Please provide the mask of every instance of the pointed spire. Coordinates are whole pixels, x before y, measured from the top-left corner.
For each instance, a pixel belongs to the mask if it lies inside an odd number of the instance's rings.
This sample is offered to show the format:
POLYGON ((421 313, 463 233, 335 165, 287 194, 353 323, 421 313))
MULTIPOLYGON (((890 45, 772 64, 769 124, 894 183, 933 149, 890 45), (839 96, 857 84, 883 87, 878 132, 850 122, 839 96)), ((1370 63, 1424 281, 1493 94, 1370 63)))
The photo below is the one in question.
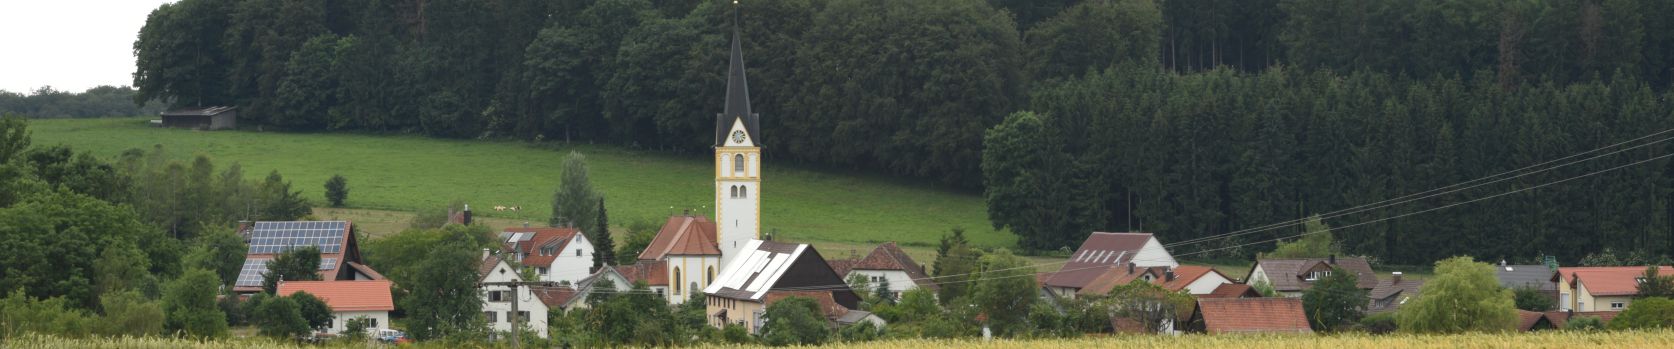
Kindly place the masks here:
POLYGON ((746 75, 746 70, 741 48, 739 3, 735 0, 734 6, 727 86, 724 111, 717 120, 717 129, 716 146, 723 146, 728 140, 728 133, 731 129, 735 120, 741 119, 751 140, 759 145, 757 116, 751 112, 746 75))

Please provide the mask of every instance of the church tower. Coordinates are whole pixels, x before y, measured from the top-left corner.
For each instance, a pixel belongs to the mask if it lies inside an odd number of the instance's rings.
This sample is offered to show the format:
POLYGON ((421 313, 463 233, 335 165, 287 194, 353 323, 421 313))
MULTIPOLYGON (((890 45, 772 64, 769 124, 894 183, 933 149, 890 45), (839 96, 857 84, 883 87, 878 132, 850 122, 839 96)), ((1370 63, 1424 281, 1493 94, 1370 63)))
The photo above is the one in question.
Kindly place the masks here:
POLYGON ((760 239, 761 153, 760 142, 759 115, 751 113, 743 58, 735 8, 728 77, 724 113, 717 115, 715 135, 715 213, 718 239, 717 243, 722 255, 720 262, 724 267, 749 240, 760 239))

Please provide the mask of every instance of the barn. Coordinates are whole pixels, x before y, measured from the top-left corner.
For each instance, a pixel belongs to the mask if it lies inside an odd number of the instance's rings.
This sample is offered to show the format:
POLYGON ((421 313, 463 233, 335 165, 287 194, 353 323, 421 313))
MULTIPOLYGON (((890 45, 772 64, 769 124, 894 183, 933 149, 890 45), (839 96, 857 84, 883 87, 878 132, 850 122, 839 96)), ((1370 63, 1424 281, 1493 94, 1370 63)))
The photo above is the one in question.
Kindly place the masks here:
POLYGON ((236 107, 216 106, 208 107, 178 109, 162 112, 160 121, 162 127, 208 130, 232 129, 236 127, 236 107))

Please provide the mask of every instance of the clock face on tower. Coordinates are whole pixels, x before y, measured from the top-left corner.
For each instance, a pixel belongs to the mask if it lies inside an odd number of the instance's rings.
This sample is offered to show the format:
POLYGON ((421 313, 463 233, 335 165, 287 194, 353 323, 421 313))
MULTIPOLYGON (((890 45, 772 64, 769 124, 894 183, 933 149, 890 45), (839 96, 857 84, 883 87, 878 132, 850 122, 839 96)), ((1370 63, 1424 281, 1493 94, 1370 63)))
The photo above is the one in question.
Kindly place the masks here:
POLYGON ((733 132, 732 137, 734 143, 742 143, 745 138, 745 134, 742 130, 738 130, 733 132))

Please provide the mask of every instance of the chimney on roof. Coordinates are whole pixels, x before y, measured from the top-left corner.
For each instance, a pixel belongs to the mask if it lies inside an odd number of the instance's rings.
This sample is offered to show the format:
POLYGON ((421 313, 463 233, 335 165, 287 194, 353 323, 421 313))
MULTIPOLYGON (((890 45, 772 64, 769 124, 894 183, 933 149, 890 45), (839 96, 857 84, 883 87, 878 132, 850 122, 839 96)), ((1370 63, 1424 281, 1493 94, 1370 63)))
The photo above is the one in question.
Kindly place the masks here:
POLYGON ((1331 254, 1329 255, 1328 256, 1328 264, 1332 264, 1333 265, 1337 264, 1337 259, 1335 255, 1336 254, 1331 254))
POLYGON ((526 221, 522 223, 523 228, 528 228, 530 227, 530 223, 527 221, 526 221))
POLYGON ((1500 266, 1503 267, 1507 265, 1507 261, 1504 259, 1502 259, 1499 263, 1500 266))
POLYGON ((472 224, 473 220, 473 214, 468 204, 463 205, 462 220, 462 224, 468 226, 472 224))
POLYGON ((487 248, 483 248, 482 251, 482 258, 486 260, 491 254, 491 250, 487 248))
POLYGON ((691 215, 691 209, 687 208, 682 210, 682 216, 690 217, 691 215))
POLYGON ((1175 271, 1171 268, 1166 270, 1165 275, 1165 281, 1170 282, 1174 281, 1176 279, 1176 275, 1175 271))
POLYGON ((1136 265, 1135 263, 1131 262, 1128 265, 1128 274, 1132 274, 1135 273, 1136 265))
POLYGON ((1403 274, 1403 272, 1402 272, 1397 271, 1392 273, 1392 284, 1397 284, 1401 283, 1403 274))

